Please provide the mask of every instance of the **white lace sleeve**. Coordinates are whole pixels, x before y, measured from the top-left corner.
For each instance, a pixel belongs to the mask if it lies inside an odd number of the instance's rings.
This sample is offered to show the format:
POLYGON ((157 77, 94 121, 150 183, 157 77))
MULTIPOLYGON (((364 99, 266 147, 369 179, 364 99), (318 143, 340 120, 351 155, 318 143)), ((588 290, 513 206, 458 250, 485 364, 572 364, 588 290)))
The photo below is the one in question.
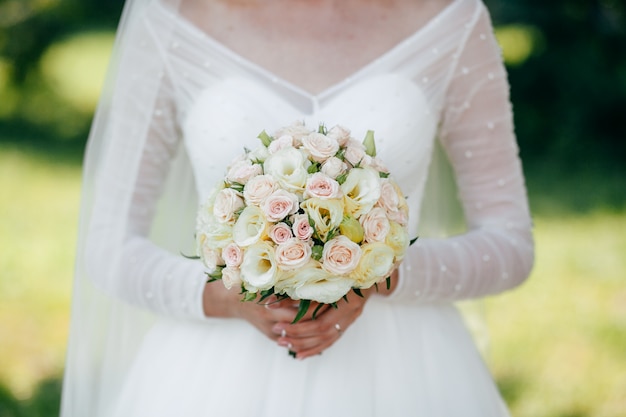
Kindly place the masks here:
MULTIPOLYGON (((171 162, 180 146, 173 99, 173 88, 158 61, 158 49, 149 47, 149 34, 142 33, 136 42, 128 46, 123 56, 119 79, 113 93, 108 126, 108 147, 102 150, 103 161, 96 174, 94 202, 86 245, 86 269, 97 288, 132 304, 162 314, 185 318, 204 318, 202 307, 202 292, 206 279, 200 262, 187 259, 178 253, 169 252, 153 243, 149 237, 158 202, 171 162), (153 65, 145 65, 152 59, 153 65)), ((172 215, 168 222, 184 222, 172 215)), ((193 230, 188 230, 189 237, 193 240, 193 230)), ((179 184, 186 188, 190 184, 179 184)))
POLYGON ((446 99, 440 136, 440 140, 454 169, 468 229, 465 234, 443 239, 423 238, 409 249, 409 253, 400 268, 400 283, 392 298, 421 301, 451 301, 478 297, 501 292, 518 285, 526 279, 532 267, 534 252, 530 218, 524 181, 513 129, 508 83, 488 13, 483 6, 459 54, 446 99))

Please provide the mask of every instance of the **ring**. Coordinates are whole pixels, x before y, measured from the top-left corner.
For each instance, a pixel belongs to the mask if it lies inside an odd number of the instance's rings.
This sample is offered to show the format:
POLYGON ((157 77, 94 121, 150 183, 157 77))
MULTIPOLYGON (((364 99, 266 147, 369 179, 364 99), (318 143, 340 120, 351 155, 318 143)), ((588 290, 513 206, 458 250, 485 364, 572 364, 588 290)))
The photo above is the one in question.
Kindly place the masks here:
POLYGON ((339 323, 336 323, 334 326, 334 327, 337 331, 337 332, 341 333, 342 332, 341 325, 340 327, 339 323))

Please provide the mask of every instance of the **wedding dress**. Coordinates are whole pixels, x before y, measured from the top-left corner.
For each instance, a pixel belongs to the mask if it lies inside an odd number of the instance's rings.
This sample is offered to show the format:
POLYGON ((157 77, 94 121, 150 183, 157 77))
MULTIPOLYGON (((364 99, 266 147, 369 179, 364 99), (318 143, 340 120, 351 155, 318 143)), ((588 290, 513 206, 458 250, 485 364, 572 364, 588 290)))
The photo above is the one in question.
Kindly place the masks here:
POLYGON ((313 95, 231 50, 176 13, 165 0, 131 2, 126 11, 108 89, 96 116, 87 154, 73 313, 61 415, 68 417, 249 416, 505 416, 509 414, 453 302, 506 291, 527 278, 533 259, 531 223, 513 129, 507 81, 486 9, 480 0, 453 0, 421 29, 347 78, 313 95), (185 258, 181 253, 192 253, 195 205, 225 173, 226 165, 246 147, 255 148, 259 131, 271 132, 298 119, 309 127, 342 125, 350 128, 355 138, 363 138, 367 130, 375 130, 378 152, 409 199, 411 236, 421 235, 401 266, 399 286, 390 297, 372 296, 362 315, 332 347, 319 356, 298 362, 244 320, 204 318, 201 300, 206 279, 201 262, 185 258), (448 237, 452 187, 440 148, 444 150, 453 168, 467 231, 448 237))

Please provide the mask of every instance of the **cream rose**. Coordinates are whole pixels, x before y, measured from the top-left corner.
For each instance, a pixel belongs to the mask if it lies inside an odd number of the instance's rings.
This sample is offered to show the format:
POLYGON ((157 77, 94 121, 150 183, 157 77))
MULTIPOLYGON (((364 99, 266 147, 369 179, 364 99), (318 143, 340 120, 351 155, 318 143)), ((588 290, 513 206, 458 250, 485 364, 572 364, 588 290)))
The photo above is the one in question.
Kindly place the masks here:
POLYGON ((198 224, 197 231, 197 238, 201 245, 206 245, 213 249, 221 249, 233 241, 232 237, 233 233, 233 226, 226 223, 221 223, 213 216, 207 216, 203 221, 198 224))
POLYGON ((222 265, 223 261, 218 250, 212 249, 207 245, 201 245, 201 259, 203 263, 206 267, 208 273, 212 273, 216 271, 218 266, 222 265))
POLYGON ((241 275, 241 271, 237 268, 229 267, 225 267, 227 268, 222 269, 222 281, 224 286, 229 290, 233 288, 233 287, 237 287, 241 286, 242 282, 241 275))
POLYGON ((298 147, 301 145, 301 141, 303 137, 309 135, 311 132, 311 130, 305 127, 304 123, 301 121, 297 121, 289 126, 281 128, 274 133, 274 137, 279 138, 283 136, 290 136, 293 138, 294 142, 293 146, 298 147))
POLYGON ((285 242, 292 238, 293 234, 291 228, 285 222, 281 222, 271 226, 269 230, 269 236, 276 245, 280 244, 285 242))
POLYGON ((322 163, 320 171, 330 177, 335 179, 347 171, 348 167, 347 164, 340 159, 334 156, 329 158, 323 163, 322 163))
POLYGON ((301 206, 313 222, 314 231, 321 240, 325 242, 330 231, 338 227, 343 219, 343 205, 342 200, 311 198, 301 203, 301 206))
POLYGON ((262 167, 260 164, 252 163, 249 159, 245 159, 234 163, 228 170, 226 177, 227 181, 234 183, 245 184, 252 178, 258 175, 262 174, 262 167))
POLYGON ((311 156, 314 161, 322 162, 335 155, 339 149, 339 145, 337 140, 320 133, 315 132, 302 138, 302 146, 311 156))
POLYGON ((234 242, 241 247, 246 247, 256 243, 260 240, 267 236, 267 232, 269 225, 262 210, 255 206, 247 206, 243 210, 232 229, 232 237, 234 242))
POLYGON ((353 166, 359 165, 364 163, 369 157, 365 152, 365 148, 363 144, 351 138, 346 145, 346 149, 344 155, 345 159, 353 166))
POLYGON ((361 255, 361 250, 360 246, 349 239, 345 236, 341 235, 330 240, 324 244, 322 255, 322 264, 324 269, 334 274, 341 275, 348 275, 354 270, 359 262, 361 255))
POLYGON ((235 213, 244 206, 244 201, 238 192, 230 188, 220 190, 216 197, 213 208, 213 213, 219 222, 224 223, 233 223, 235 219, 235 213))
POLYGON ((389 179, 383 179, 381 182, 381 191, 380 198, 377 205, 385 209, 386 212, 389 219, 402 225, 406 225, 408 221, 408 207, 405 199, 398 185, 393 181, 389 179))
POLYGON ((351 138, 351 131, 346 128, 340 125, 336 125, 328 131, 327 136, 336 140, 341 147, 345 146, 351 138))
POLYGON ((311 257, 311 247, 305 242, 296 238, 292 238, 278 245, 275 250, 275 257, 278 267, 284 270, 292 270, 300 268, 306 264, 307 264, 311 257))
POLYGON ((260 206, 263 200, 269 196, 278 189, 278 185, 275 179, 269 175, 259 175, 252 178, 245 184, 243 191, 244 199, 247 205, 253 205, 260 206))
POLYGON ((293 192, 299 192, 303 191, 308 175, 307 168, 312 163, 305 157, 303 153, 294 148, 285 148, 269 156, 264 163, 265 173, 273 176, 284 189, 293 192))
POLYGON ((283 135, 277 139, 273 140, 268 147, 269 154, 273 154, 280 150, 285 148, 294 146, 294 140, 292 136, 288 135, 283 135))
POLYGON ((302 299, 315 301, 321 303, 334 303, 350 291, 355 282, 351 277, 343 276, 337 276, 323 269, 319 262, 312 260, 307 264, 301 268, 282 275, 281 279, 276 283, 275 288, 276 293, 282 294, 286 294, 293 299, 297 300, 302 299))
POLYGON ((385 210, 380 207, 374 207, 373 209, 359 218, 359 221, 363 228, 364 232, 364 240, 367 242, 384 242, 390 230, 390 223, 385 210))
POLYGON ((351 275, 356 281, 358 287, 365 289, 386 278, 390 275, 394 266, 394 251, 384 243, 378 242, 361 245, 362 254, 360 261, 356 268, 351 275))
POLYGON ((223 260, 227 267, 235 268, 240 266, 242 262, 243 258, 243 251, 239 246, 234 243, 230 243, 222 249, 221 256, 223 260))
POLYGON ((356 218, 358 218, 363 214, 369 212, 378 200, 381 192, 380 185, 380 180, 378 172, 371 168, 354 168, 348 172, 346 180, 341 186, 344 196, 344 200, 346 211, 356 218))
POLYGON ((294 225, 292 226, 294 235, 299 239, 304 241, 308 241, 311 237, 314 231, 310 224, 308 215, 304 214, 299 214, 294 216, 292 220, 294 225))
POLYGON ((392 221, 390 224, 390 230, 386 237, 385 242, 393 251, 395 256, 395 262, 401 261, 404 257, 407 249, 409 246, 410 241, 407 229, 398 223, 392 221))
POLYGON ((240 267, 241 275, 241 279, 247 291, 254 293, 260 291, 268 290, 273 287, 277 279, 277 267, 275 259, 275 255, 273 246, 270 242, 261 241, 248 247, 244 255, 243 261, 240 267))
POLYGON ((261 208, 267 219, 272 222, 277 222, 287 217, 288 215, 296 213, 299 207, 298 196, 292 193, 282 189, 279 189, 266 198, 261 204, 261 208))
POLYGON ((341 191, 339 183, 337 181, 323 173, 317 172, 308 177, 305 188, 304 198, 314 197, 324 199, 336 199, 341 197, 341 191))

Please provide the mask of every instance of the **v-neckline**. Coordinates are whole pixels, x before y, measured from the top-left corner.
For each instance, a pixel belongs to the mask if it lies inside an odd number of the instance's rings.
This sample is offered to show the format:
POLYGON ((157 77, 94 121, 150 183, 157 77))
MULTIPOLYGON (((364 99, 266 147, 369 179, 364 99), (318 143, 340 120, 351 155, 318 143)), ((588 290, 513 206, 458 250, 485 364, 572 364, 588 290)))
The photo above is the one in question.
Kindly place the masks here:
POLYGON ((427 30, 438 23, 451 12, 453 8, 464 0, 453 0, 429 19, 420 27, 408 36, 381 54, 342 79, 332 83, 318 92, 314 93, 290 81, 248 58, 222 43, 187 19, 178 16, 162 4, 160 0, 156 0, 160 9, 184 29, 203 40, 225 57, 238 63, 251 73, 259 75, 269 83, 282 85, 286 89, 311 103, 314 108, 325 98, 348 87, 353 81, 361 78, 365 73, 369 72, 378 65, 385 62, 422 36, 427 30))

